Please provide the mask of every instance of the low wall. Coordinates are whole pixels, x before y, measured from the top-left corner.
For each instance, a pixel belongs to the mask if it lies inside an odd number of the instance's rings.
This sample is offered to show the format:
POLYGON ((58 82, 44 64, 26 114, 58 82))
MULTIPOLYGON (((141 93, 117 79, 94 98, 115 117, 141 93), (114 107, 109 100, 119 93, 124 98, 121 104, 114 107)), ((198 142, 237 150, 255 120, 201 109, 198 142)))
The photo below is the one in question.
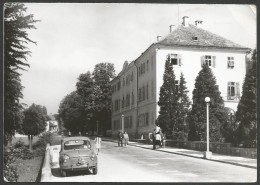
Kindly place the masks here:
MULTIPOLYGON (((255 148, 243 148, 231 147, 231 143, 222 143, 212 142, 209 144, 210 150, 211 152, 219 154, 237 156, 251 158, 257 158, 257 149, 255 148)), ((193 150, 202 151, 206 151, 206 142, 198 141, 184 141, 170 140, 166 140, 165 145, 168 146, 172 147, 188 149, 193 150)), ((133 139, 131 140, 136 142, 150 144, 152 143, 147 139, 133 139)))
POLYGON ((257 158, 257 149, 255 148, 241 148, 234 147, 230 148, 230 151, 231 155, 245 157, 253 158, 257 158))
MULTIPOLYGON (((252 158, 257 158, 257 149, 255 148, 241 148, 231 147, 231 143, 222 143, 212 142, 209 144, 209 148, 211 152, 226 155, 239 156, 243 157, 252 158)), ((182 141, 170 140, 166 140, 166 146, 170 146, 179 148, 183 148, 188 149, 200 151, 206 151, 206 142, 198 141, 182 141)))

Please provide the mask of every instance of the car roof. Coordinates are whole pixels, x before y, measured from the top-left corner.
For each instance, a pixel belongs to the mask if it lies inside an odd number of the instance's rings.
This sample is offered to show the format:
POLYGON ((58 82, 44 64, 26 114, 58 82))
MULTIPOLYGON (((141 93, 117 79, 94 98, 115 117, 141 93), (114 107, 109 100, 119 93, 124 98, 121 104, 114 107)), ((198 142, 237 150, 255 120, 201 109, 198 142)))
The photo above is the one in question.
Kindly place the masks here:
POLYGON ((87 137, 81 136, 78 136, 74 137, 67 137, 62 139, 63 141, 76 140, 91 140, 87 137))

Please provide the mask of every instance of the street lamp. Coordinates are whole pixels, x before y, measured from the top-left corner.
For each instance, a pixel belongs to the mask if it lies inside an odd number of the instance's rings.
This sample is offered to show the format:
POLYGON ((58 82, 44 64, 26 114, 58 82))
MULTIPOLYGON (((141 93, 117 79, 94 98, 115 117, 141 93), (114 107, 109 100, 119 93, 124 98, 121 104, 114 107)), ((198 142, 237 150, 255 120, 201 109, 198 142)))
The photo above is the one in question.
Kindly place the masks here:
POLYGON ((209 151, 209 106, 210 98, 208 97, 206 97, 205 100, 207 107, 206 105, 207 109, 206 113, 207 115, 207 150, 208 151, 204 152, 204 158, 209 159, 212 157, 212 152, 209 151))
POLYGON ((122 133, 124 133, 124 115, 122 113, 122 133))

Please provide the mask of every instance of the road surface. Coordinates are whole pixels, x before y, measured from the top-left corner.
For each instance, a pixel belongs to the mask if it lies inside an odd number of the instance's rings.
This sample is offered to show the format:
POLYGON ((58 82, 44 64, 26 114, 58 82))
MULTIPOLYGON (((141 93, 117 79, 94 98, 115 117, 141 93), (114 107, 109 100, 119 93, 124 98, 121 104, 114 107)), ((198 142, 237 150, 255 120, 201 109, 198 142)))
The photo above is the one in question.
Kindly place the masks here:
POLYGON ((50 179, 51 182, 256 182, 257 170, 255 169, 243 167, 217 162, 174 154, 140 148, 135 146, 119 147, 118 148, 117 143, 106 142, 102 142, 102 147, 98 157, 98 174, 94 175, 90 173, 82 172, 70 172, 67 177, 62 177, 59 170, 59 166, 52 169, 52 176, 50 179))

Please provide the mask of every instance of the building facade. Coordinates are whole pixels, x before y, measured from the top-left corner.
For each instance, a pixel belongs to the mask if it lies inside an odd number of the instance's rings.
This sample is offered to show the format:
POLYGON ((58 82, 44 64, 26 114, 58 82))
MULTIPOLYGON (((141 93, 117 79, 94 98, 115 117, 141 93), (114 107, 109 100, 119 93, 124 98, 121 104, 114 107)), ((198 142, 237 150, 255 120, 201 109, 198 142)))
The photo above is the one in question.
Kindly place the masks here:
POLYGON ((159 112, 159 108, 158 104, 160 88, 163 83, 163 77, 166 58, 170 56, 176 78, 175 84, 178 85, 180 76, 182 72, 187 83, 189 99, 192 100, 192 92, 194 88, 195 80, 204 63, 208 64, 212 70, 216 78, 221 95, 225 103, 225 107, 228 107, 235 111, 241 96, 242 86, 246 72, 246 56, 249 50, 248 48, 241 46, 237 44, 201 28, 200 21, 195 22, 195 25, 189 24, 184 16, 182 25, 174 29, 170 28, 170 34, 154 43, 135 60, 130 63, 126 61, 121 72, 111 81, 112 89, 112 135, 116 135, 119 130, 127 131, 131 137, 142 137, 147 138, 155 127, 155 122, 159 112))

